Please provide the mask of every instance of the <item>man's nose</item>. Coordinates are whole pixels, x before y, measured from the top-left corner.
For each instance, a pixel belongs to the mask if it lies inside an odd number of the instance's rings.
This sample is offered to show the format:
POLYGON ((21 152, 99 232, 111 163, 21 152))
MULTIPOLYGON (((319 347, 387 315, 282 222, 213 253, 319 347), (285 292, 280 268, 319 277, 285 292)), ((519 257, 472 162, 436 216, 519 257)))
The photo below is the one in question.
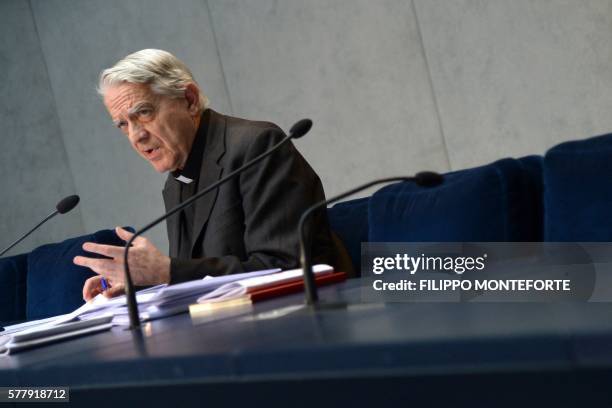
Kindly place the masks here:
POLYGON ((148 132, 146 130, 142 125, 137 122, 131 122, 129 125, 129 137, 130 141, 134 144, 145 141, 148 136, 148 132))

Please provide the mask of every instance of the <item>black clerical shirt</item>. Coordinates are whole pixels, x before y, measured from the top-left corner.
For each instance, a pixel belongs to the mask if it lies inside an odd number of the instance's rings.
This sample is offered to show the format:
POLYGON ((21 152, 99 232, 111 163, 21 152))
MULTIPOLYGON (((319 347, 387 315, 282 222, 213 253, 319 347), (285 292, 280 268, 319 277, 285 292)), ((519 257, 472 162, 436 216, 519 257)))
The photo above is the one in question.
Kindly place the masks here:
MULTIPOLYGON (((187 160, 183 169, 175 171, 171 174, 180 185, 180 201, 183 202, 193 196, 198 192, 199 184, 199 178, 206 139, 206 126, 204 125, 206 117, 208 110, 202 114, 199 127, 195 137, 187 160)), ((180 220, 179 252, 178 257, 181 259, 190 259, 193 257, 199 257, 202 255, 190 251, 195 238, 194 233, 195 205, 189 205, 181 211, 179 216, 180 220)))

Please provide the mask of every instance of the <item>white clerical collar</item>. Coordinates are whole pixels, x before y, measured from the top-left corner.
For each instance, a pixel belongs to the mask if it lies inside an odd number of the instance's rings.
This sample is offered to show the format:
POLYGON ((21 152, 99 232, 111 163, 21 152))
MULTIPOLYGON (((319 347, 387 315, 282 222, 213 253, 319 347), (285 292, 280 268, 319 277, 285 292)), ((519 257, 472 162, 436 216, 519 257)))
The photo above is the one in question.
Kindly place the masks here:
POLYGON ((189 184, 193 182, 193 179, 191 179, 182 175, 178 175, 175 179, 185 184, 189 184))

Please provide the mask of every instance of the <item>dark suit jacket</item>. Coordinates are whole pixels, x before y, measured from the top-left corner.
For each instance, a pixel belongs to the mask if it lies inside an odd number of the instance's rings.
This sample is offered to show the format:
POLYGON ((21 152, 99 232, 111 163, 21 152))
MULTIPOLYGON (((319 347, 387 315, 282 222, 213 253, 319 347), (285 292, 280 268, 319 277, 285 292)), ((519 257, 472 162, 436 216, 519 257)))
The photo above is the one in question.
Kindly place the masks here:
MULTIPOLYGON (((270 156, 199 200, 195 204, 194 238, 190 244, 192 259, 178 259, 179 215, 168 218, 167 223, 171 262, 171 283, 200 278, 206 275, 217 275, 272 268, 296 268, 299 263, 299 252, 297 228, 300 216, 308 207, 324 198, 323 188, 318 176, 292 144, 288 143, 270 156)), ((201 190, 248 161, 269 149, 284 137, 282 130, 272 123, 248 121, 227 116, 211 111, 206 122, 206 138, 198 188, 201 190)), ((335 261, 335 251, 329 228, 326 211, 324 210, 313 216, 307 226, 313 239, 312 255, 315 262, 325 262, 333 265, 335 261)), ((166 210, 173 208, 180 202, 180 183, 169 174, 163 193, 166 210)))

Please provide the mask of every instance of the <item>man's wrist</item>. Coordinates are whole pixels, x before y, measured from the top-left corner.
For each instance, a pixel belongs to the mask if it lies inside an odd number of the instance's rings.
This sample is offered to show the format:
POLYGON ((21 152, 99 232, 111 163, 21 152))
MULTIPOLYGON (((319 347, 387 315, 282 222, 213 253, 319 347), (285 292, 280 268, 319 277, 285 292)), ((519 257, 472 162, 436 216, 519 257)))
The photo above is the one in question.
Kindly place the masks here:
POLYGON ((171 258, 167 256, 163 256, 163 265, 161 271, 161 281, 160 283, 166 284, 170 284, 171 282, 171 258))

